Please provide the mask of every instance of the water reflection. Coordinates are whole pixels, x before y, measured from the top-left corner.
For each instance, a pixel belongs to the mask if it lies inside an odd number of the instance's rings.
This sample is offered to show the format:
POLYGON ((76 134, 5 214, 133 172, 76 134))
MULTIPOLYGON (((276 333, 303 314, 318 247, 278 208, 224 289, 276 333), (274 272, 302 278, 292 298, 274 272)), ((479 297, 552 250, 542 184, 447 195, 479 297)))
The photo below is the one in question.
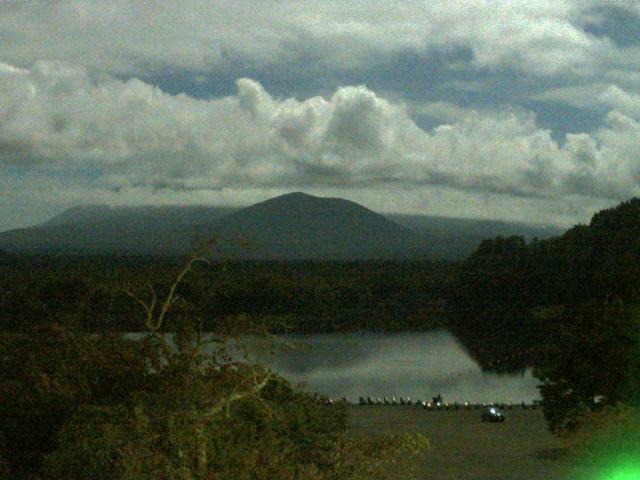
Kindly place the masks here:
POLYGON ((429 399, 439 393, 449 402, 530 402, 540 398, 536 386, 538 382, 528 371, 523 375, 501 375, 484 373, 466 352, 454 336, 445 331, 422 333, 382 334, 365 333, 300 336, 290 336, 285 339, 298 345, 296 350, 279 352, 273 355, 259 353, 257 357, 293 383, 304 384, 308 390, 337 398, 346 397, 355 401, 360 396, 382 397, 389 396, 429 399))
MULTIPOLYGON (((524 401, 529 403, 540 398, 537 388, 538 380, 528 371, 521 375, 501 375, 483 372, 454 336, 445 330, 434 332, 382 334, 367 333, 283 336, 279 339, 296 347, 269 353, 270 346, 260 339, 244 339, 243 343, 252 351, 253 358, 267 365, 293 383, 304 386, 308 390, 338 399, 344 397, 354 402, 361 396, 407 398, 428 400, 440 393, 445 402, 505 402, 518 403, 524 401)), ((130 338, 139 338, 141 334, 130 334, 130 338)))

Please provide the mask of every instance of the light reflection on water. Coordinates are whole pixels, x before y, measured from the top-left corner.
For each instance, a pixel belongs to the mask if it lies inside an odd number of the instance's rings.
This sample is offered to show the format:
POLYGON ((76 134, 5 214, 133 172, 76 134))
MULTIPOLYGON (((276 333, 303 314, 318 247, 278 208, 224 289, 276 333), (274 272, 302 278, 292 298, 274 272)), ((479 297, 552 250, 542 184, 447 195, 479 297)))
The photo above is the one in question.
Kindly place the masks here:
MULTIPOLYGON (((493 373, 484 373, 453 335, 446 331, 378 334, 366 333, 278 336, 283 343, 296 345, 294 349, 287 348, 278 350, 275 354, 269 353, 264 341, 256 339, 246 339, 242 342, 251 349, 253 358, 267 365, 294 384, 303 385, 307 390, 338 399, 344 397, 356 402, 360 396, 407 398, 429 400, 440 393, 445 402, 505 402, 518 403, 524 401, 529 403, 540 398, 536 385, 540 382, 528 371, 521 375, 500 375, 493 373)), ((128 334, 132 338, 139 338, 141 334, 128 334)))
POLYGON ((431 332, 386 334, 367 333, 290 336, 284 338, 298 345, 298 349, 278 352, 274 355, 258 354, 257 358, 295 384, 304 384, 308 390, 337 398, 346 397, 354 402, 360 396, 382 397, 389 396, 428 400, 440 393, 446 402, 530 402, 540 398, 536 385, 540 383, 528 371, 521 375, 503 375, 483 373, 454 336, 446 331, 431 332))

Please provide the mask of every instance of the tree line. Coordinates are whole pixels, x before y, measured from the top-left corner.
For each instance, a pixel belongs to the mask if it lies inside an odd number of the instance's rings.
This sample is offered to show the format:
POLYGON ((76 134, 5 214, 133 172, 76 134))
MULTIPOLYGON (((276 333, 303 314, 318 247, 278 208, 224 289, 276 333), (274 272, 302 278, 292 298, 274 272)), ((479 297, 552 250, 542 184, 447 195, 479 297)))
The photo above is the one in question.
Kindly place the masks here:
MULTIPOLYGON (((204 309, 204 329, 240 316, 250 316, 255 322, 271 323, 275 332, 319 333, 361 330, 393 331, 400 330, 426 330, 444 325, 444 298, 447 281, 452 278, 453 264, 420 261, 412 262, 346 262, 302 261, 298 262, 216 262, 208 265, 195 275, 185 280, 179 287, 180 295, 204 309)), ((97 331, 104 330, 134 331, 140 328, 136 308, 124 292, 113 287, 120 284, 141 285, 152 279, 159 289, 166 288, 183 257, 77 257, 13 256, 5 255, 0 262, 0 329, 18 330, 42 323, 45 318, 59 321, 80 309, 92 314, 83 316, 89 324, 84 326, 97 331)))
POLYGON ((638 305, 640 298, 640 199, 633 199, 596 213, 589 224, 575 226, 558 238, 527 242, 520 236, 500 237, 483 241, 478 248, 460 267, 450 285, 447 317, 449 326, 468 348, 484 368, 500 371, 517 371, 533 365, 535 374, 542 382, 541 391, 548 420, 553 431, 576 428, 582 415, 591 410, 621 403, 634 403, 640 401, 640 339, 638 305))

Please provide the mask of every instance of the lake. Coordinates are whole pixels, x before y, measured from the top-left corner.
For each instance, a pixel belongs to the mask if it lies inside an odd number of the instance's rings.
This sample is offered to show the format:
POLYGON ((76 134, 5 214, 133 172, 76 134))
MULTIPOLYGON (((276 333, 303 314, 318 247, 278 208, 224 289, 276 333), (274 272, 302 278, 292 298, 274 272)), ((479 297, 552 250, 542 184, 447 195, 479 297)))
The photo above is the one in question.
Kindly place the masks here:
MULTIPOLYGON (((251 352, 252 359, 267 365, 294 384, 301 385, 307 390, 337 399, 345 397, 354 403, 360 397, 408 397, 429 401, 439 393, 445 402, 498 403, 503 402, 518 403, 539 400, 538 382, 529 370, 521 374, 499 374, 483 372, 455 336, 444 330, 428 332, 384 333, 368 332, 277 336, 275 341, 283 346, 274 353, 267 352, 272 343, 253 338, 242 340, 251 352)), ((131 338, 140 338, 141 334, 127 334, 131 338)))
POLYGON ((433 332, 379 334, 371 333, 308 335, 294 335, 280 338, 296 345, 296 349, 281 351, 274 354, 258 353, 255 357, 295 384, 303 384, 306 389, 337 399, 344 397, 356 402, 360 396, 407 398, 427 400, 440 393, 445 402, 505 402, 518 403, 524 401, 529 403, 540 398, 536 385, 540 382, 528 370, 524 374, 508 375, 484 373, 456 338, 446 330, 433 332))

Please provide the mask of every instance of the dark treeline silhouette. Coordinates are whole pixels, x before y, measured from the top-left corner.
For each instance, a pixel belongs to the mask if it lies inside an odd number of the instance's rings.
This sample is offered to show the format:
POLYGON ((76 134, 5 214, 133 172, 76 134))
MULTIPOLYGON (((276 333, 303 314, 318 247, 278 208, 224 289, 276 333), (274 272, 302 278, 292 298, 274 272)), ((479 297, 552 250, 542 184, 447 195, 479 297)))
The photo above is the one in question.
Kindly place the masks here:
MULTIPOLYGON (((239 261, 226 263, 216 262, 202 268, 199 274, 181 284, 179 294, 206 311, 204 329, 220 320, 248 316, 254 321, 272 323, 274 332, 290 331, 304 333, 364 330, 390 331, 397 330, 424 330, 444 325, 443 302, 447 282, 452 278, 453 264, 422 261, 409 262, 391 261, 350 262, 324 261, 273 262, 239 261)), ((83 309, 84 328, 97 331, 106 329, 122 331, 139 329, 138 309, 121 287, 128 285, 145 285, 149 280, 160 289, 166 288, 182 261, 182 257, 64 256, 5 255, 0 259, 0 308, 3 313, 0 319, 1 329, 21 330, 49 320, 60 321, 79 309, 83 309)))
POLYGON ((483 241, 478 248, 460 267, 448 295, 448 324, 484 368, 500 371, 516 371, 528 366, 536 366, 536 375, 545 383, 541 390, 551 428, 571 427, 580 412, 598 405, 630 400, 636 383, 638 344, 636 306, 640 297, 640 199, 633 199, 613 208, 597 212, 588 225, 577 225, 558 238, 526 242, 521 236, 499 237, 483 241))

